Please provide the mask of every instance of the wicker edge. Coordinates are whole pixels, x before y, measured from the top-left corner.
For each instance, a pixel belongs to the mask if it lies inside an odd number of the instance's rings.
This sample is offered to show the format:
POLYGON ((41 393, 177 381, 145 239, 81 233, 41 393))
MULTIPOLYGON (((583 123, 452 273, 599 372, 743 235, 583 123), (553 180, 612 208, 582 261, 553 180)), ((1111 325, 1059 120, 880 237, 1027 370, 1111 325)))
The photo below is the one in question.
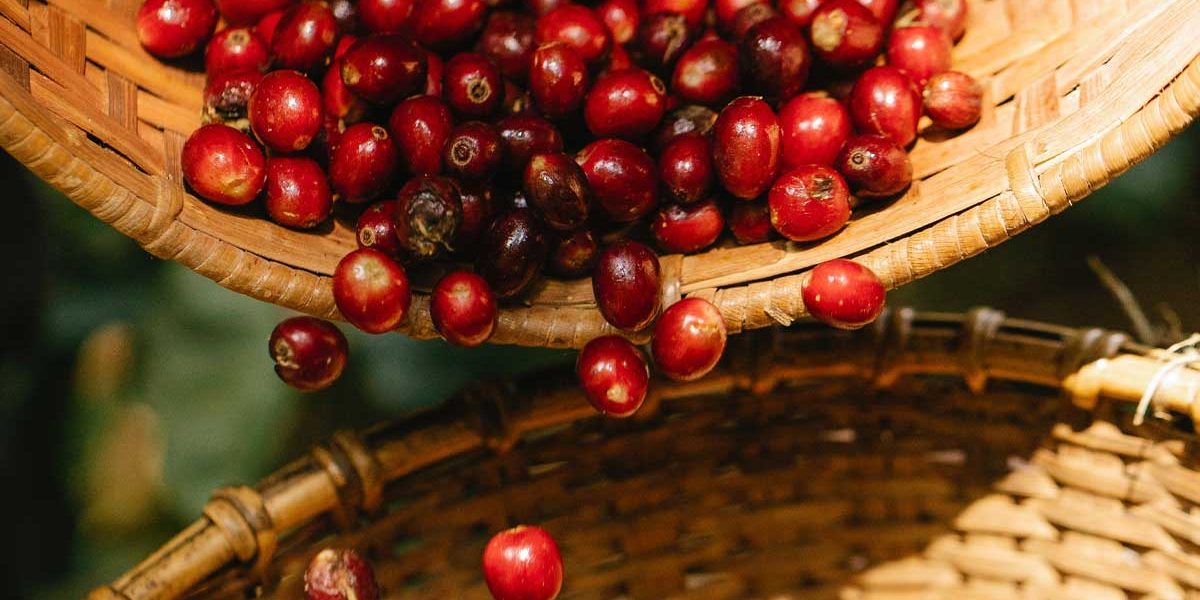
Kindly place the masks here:
MULTIPOLYGON (((353 515, 378 510, 384 484, 446 459, 485 447, 501 453, 528 433, 596 416, 573 389, 558 389, 523 397, 506 396, 499 390, 466 392, 440 410, 358 433, 340 432, 329 445, 315 448, 307 465, 285 467, 255 488, 233 487, 216 491, 200 519, 113 584, 92 591, 90 600, 140 600, 177 598, 219 570, 237 562, 263 574, 282 535, 328 512, 341 524, 353 523, 353 515)), ((1134 403, 1164 363, 1151 350, 1129 343, 1125 335, 1096 329, 1077 330, 1010 319, 991 309, 977 309, 965 315, 921 314, 905 309, 886 316, 874 330, 858 333, 852 355, 831 356, 819 348, 781 362, 772 356, 774 330, 750 337, 740 356, 752 356, 753 364, 723 365, 705 380, 684 384, 658 381, 639 418, 652 418, 662 400, 736 390, 767 393, 784 381, 808 377, 861 377, 884 389, 907 373, 963 376, 972 389, 980 392, 991 378, 1062 388, 1077 407, 1093 409, 1099 397, 1134 403)), ((1200 371, 1180 368, 1164 378, 1155 395, 1156 408, 1200 417, 1200 371)), ((819 335, 852 335, 822 331, 819 335)))

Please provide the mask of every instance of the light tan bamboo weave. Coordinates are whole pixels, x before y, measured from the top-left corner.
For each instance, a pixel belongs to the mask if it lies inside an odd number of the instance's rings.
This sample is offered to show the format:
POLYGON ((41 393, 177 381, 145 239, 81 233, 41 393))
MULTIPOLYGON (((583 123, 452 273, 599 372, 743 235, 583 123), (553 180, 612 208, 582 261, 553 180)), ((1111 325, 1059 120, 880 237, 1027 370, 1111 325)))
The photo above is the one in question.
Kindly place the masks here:
MULTIPOLYGON (((832 257, 853 256, 872 267, 892 288, 979 253, 1065 208, 1140 161, 1185 127, 1200 109, 1200 0, 973 0, 968 33, 956 50, 957 67, 983 79, 987 101, 982 123, 956 138, 929 131, 912 151, 917 181, 905 196, 882 210, 858 216, 843 233, 821 244, 806 246, 778 243, 716 249, 698 255, 663 257, 666 298, 695 295, 715 301, 733 332, 791 321, 805 314, 798 290, 808 268, 832 257)), ((291 231, 244 213, 215 209, 183 191, 177 160, 182 141, 200 123, 202 75, 159 63, 140 49, 131 22, 139 0, 0 0, 0 145, 87 210, 160 257, 175 260, 235 291, 311 314, 336 318, 328 274, 355 242, 345 221, 320 234, 291 231)), ((547 282, 520 306, 504 310, 493 342, 575 348, 609 328, 594 308, 589 281, 547 282)), ((416 337, 434 337, 425 295, 419 295, 403 330, 416 337)))
POLYGON ((873 329, 850 333, 805 324, 739 335, 715 373, 693 384, 654 383, 651 399, 633 421, 603 419, 584 402, 568 369, 519 381, 476 386, 431 412, 356 433, 342 433, 257 486, 219 489, 199 520, 125 576, 91 594, 90 600, 265 597, 291 600, 300 597, 300 573, 311 555, 329 545, 358 547, 370 555, 389 600, 486 599, 478 563, 489 534, 517 523, 541 523, 560 540, 567 574, 562 600, 627 598, 640 600, 741 598, 878 600, 1027 598, 1180 600, 1200 598, 1200 473, 1188 418, 1200 405, 1200 371, 1184 367, 1162 380, 1150 414, 1172 414, 1138 429, 1130 425, 1133 404, 1164 362, 1119 334, 1093 329, 1077 330, 1013 320, 986 308, 964 315, 897 313, 885 314, 873 329))

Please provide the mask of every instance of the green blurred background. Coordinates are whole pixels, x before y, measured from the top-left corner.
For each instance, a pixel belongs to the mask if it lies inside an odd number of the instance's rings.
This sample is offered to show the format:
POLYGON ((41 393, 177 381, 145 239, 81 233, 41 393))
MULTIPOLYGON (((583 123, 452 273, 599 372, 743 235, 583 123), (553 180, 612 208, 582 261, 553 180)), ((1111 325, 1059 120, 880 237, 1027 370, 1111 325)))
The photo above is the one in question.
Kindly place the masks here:
MULTIPOLYGON (((293 392, 275 379, 266 349, 268 332, 288 312, 228 291, 178 265, 157 260, 50 189, 7 156, 0 154, 9 212, 2 252, 0 312, 5 334, 0 342, 0 474, 9 487, 0 501, 12 550, 1 564, 0 598, 72 599, 120 574, 197 516, 210 491, 224 484, 253 482, 340 427, 360 427, 437 401, 471 380, 571 361, 571 353, 501 347, 465 351, 435 341, 416 342, 397 335, 365 336, 347 329, 353 351, 347 374, 329 390, 306 396, 293 392)), ((1093 254, 1126 282, 1152 319, 1157 342, 1200 327, 1200 264, 1197 260, 1200 200, 1200 128, 1193 128, 1141 165, 1082 204, 990 252, 894 292, 889 303, 933 310, 961 310, 986 303, 1012 315, 1066 324, 1131 329, 1130 320, 1086 263, 1093 254)))

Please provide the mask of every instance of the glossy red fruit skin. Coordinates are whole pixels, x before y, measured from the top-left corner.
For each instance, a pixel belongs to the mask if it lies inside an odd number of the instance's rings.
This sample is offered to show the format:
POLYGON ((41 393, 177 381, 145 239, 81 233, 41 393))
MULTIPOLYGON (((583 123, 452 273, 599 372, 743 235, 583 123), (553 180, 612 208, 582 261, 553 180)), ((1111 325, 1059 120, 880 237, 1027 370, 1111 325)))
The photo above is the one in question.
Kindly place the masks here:
POLYGON ((273 12, 281 13, 284 9, 291 5, 295 0, 216 0, 215 4, 218 11, 231 26, 252 25, 256 23, 267 15, 273 12))
POLYGON ((586 62, 592 65, 600 65, 608 53, 612 43, 611 37, 605 25, 591 9, 585 6, 576 4, 563 4, 536 20, 535 39, 538 45, 554 41, 562 42, 574 48, 586 62))
POLYGON ((718 116, 717 112, 707 107, 698 105, 684 105, 667 113, 652 137, 650 146, 654 153, 659 154, 676 138, 689 133, 695 133, 710 138, 718 116))
POLYGON ((525 81, 528 73, 535 48, 535 20, 527 15, 508 11, 501 11, 490 14, 482 33, 477 47, 479 52, 490 58, 499 68, 504 77, 520 82, 525 81))
POLYGON ((409 21, 409 30, 415 40, 424 46, 440 50, 454 47, 469 39, 482 27, 486 15, 487 5, 481 0, 415 0, 414 8, 409 21))
POLYGON ((752 28, 765 21, 780 17, 779 13, 771 4, 762 2, 749 5, 739 10, 730 26, 730 39, 740 44, 752 28))
POLYGON ((482 54, 470 52, 458 53, 445 64, 443 79, 443 96, 451 108, 459 115, 468 119, 483 119, 489 117, 498 111, 504 99, 504 87, 498 67, 482 54))
POLYGON ((246 117, 248 100, 264 75, 255 69, 226 72, 209 77, 204 90, 204 115, 206 123, 218 123, 238 120, 246 117))
POLYGON ((267 163, 266 202, 267 211, 272 221, 285 226, 300 229, 308 229, 316 226, 328 218, 332 208, 332 197, 325 172, 317 162, 308 157, 271 157, 267 163))
POLYGON ((279 70, 267 74, 258 84, 248 103, 248 116, 252 130, 258 139, 271 149, 284 154, 306 149, 321 129, 323 115, 321 94, 316 85, 305 76, 295 71, 279 70))
MULTIPOLYGON (((352 124, 360 120, 368 109, 367 103, 351 91, 345 84, 341 75, 342 59, 335 50, 335 57, 322 77, 321 88, 324 112, 327 119, 331 118, 340 120, 342 125, 352 124)), ((339 39, 339 50, 345 40, 353 40, 354 36, 347 35, 339 39)))
POLYGON ((499 298, 505 299, 517 296, 529 288, 536 280, 545 261, 547 244, 544 227, 528 208, 514 208, 505 213, 491 223, 481 240, 475 269, 488 283, 499 298))
POLYGON ((564 279, 572 279, 582 277, 590 274, 596 262, 599 252, 599 246, 595 236, 591 230, 584 228, 572 232, 560 233, 554 241, 550 250, 548 260, 548 267, 551 274, 564 279))
POLYGON ((768 204, 772 227, 787 239, 798 242, 807 242, 826 238, 840 231, 848 221, 851 210, 848 186, 842 177, 830 167, 817 165, 803 165, 786 171, 775 181, 768 195, 768 204))
POLYGON ((961 38, 966 29, 968 10, 967 0, 917 0, 917 21, 926 24, 941 27, 954 40, 961 38))
POLYGON ((592 278, 594 298, 602 315, 613 326, 626 331, 637 331, 649 325, 658 312, 661 300, 661 285, 659 260, 654 251, 641 243, 629 240, 620 240, 604 248, 598 257, 592 278))
POLYGON ((790 20, 799 27, 806 28, 810 26, 815 12, 823 0, 780 0, 778 8, 781 14, 790 20))
POLYGON ((876 19, 886 28, 890 26, 895 18, 899 5, 899 0, 856 0, 861 4, 868 8, 876 19))
POLYGON ((561 152, 564 147, 563 139, 555 126, 544 118, 532 115, 514 115, 498 121, 497 126, 503 142, 504 170, 514 175, 523 174, 530 157, 536 153, 561 152))
POLYGON ((691 46, 679 59, 673 72, 671 90, 685 102, 717 106, 721 106, 731 98, 738 88, 739 82, 738 56, 737 47, 723 39, 715 38, 700 41, 691 46))
POLYGON ((160 58, 178 58, 189 54, 201 47, 213 32, 217 21, 217 11, 210 0, 146 0, 137 11, 136 28, 139 41, 146 51, 160 58))
POLYGON ((526 9, 526 12, 530 13, 537 17, 543 16, 563 5, 570 3, 570 0, 522 0, 522 3, 526 9))
POLYGON ((590 340, 579 353, 576 363, 576 375, 588 401, 597 411, 606 416, 616 418, 626 418, 634 415, 644 402, 649 385, 649 370, 644 354, 627 339, 617 335, 607 335, 590 340))
POLYGON ((885 287, 874 272, 856 262, 844 259, 835 259, 816 265, 802 289, 802 297, 805 307, 813 317, 829 325, 843 329, 858 329, 875 320, 883 310, 886 293, 885 287))
POLYGON ((491 178, 500 166, 502 158, 502 139, 494 126, 480 121, 468 121, 457 126, 451 131, 445 142, 443 164, 447 174, 469 181, 483 181, 491 178))
POLYGON ((609 73, 599 77, 586 97, 584 109, 585 120, 589 130, 598 138, 615 137, 626 139, 638 139, 654 130, 662 119, 666 109, 666 90, 661 80, 648 72, 638 69, 628 69, 609 73))
POLYGON ((735 239, 739 244, 744 245, 762 243, 769 240, 773 231, 770 221, 770 212, 766 202, 760 201, 736 202, 731 209, 728 221, 729 228, 735 239))
MULTIPOLYGON (((263 15, 257 22, 254 27, 256 33, 269 48, 273 41, 274 34, 284 13, 284 10, 274 10, 263 15)), ((290 4, 291 0, 287 0, 284 4, 290 4)))
POLYGON ((455 271, 441 278, 434 287, 430 296, 430 314, 435 327, 446 341, 459 347, 476 347, 488 340, 494 331, 498 316, 497 299, 482 277, 469 271, 455 271))
POLYGON ((321 66, 333 50, 339 32, 337 21, 328 5, 318 0, 304 0, 287 10, 281 18, 272 37, 271 50, 274 67, 281 68, 308 71, 321 66))
POLYGON ((734 196, 744 199, 755 198, 767 190, 779 169, 781 149, 781 131, 778 119, 768 104, 759 98, 743 96, 735 99, 721 111, 714 128, 714 163, 717 174, 724 188, 734 196))
POLYGON ((268 45, 249 27, 236 27, 222 30, 210 39, 205 51, 205 71, 209 77, 231 71, 250 70, 265 71, 270 61, 268 45))
POLYGON ((703 24, 708 5, 708 0, 644 0, 642 11, 642 15, 651 15, 668 12, 682 14, 687 20, 689 27, 698 28, 703 24))
POLYGON ((560 42, 551 42, 541 46, 534 52, 529 72, 529 89, 539 111, 549 119, 561 119, 575 113, 582 104, 590 84, 590 77, 586 63, 573 48, 560 42))
POLYGON ((685 298, 668 307, 655 325, 652 346, 653 357, 658 372, 676 381, 693 381, 709 373, 719 361, 725 349, 727 332, 723 317, 715 306, 702 298, 685 298))
POLYGON ((952 48, 950 40, 943 30, 935 26, 917 25, 894 29, 889 38, 886 52, 888 64, 901 70, 921 89, 931 77, 950 69, 952 63, 951 56, 952 48))
POLYGON ((856 130, 861 133, 884 135, 902 147, 907 147, 915 140, 922 109, 921 95, 911 80, 896 67, 882 66, 869 69, 862 74, 852 90, 848 101, 849 111, 856 130))
POLYGON ((813 15, 810 32, 814 53, 825 62, 838 67, 854 67, 871 61, 878 55, 883 43, 884 27, 869 10, 856 0, 825 0, 813 15))
POLYGON ((835 165, 838 171, 843 175, 857 198, 889 197, 899 193, 908 187, 912 178, 912 165, 906 151, 887 137, 876 135, 861 135, 850 138, 839 155, 835 165))
POLYGON ((359 248, 373 248, 383 252, 393 259, 401 258, 402 251, 395 233, 394 215, 398 203, 394 200, 385 200, 374 203, 362 212, 356 224, 356 238, 359 248))
POLYGON ((426 83, 426 53, 402 36, 389 34, 370 36, 359 41, 349 48, 340 60, 340 75, 347 88, 356 95, 376 104, 389 104, 423 90, 426 83))
POLYGON ((345 34, 355 34, 359 32, 360 26, 358 11, 358 4, 357 0, 327 0, 336 22, 340 33, 345 34))
POLYGON ((604 22, 616 45, 622 45, 631 42, 634 38, 638 29, 640 18, 640 12, 637 0, 604 0, 594 8, 600 19, 604 22))
POLYGON ((661 208, 651 226, 651 232, 658 246, 667 253, 692 253, 705 249, 717 241, 725 226, 725 221, 720 208, 712 198, 684 205, 674 204, 661 208))
POLYGON ((403 267, 381 251, 373 248, 360 248, 349 253, 338 264, 333 274, 332 289, 335 302, 343 317, 354 326, 367 333, 380 334, 393 330, 404 318, 411 303, 411 291, 407 275, 403 267))
POLYGON ((576 159, 593 193, 597 204, 608 218, 617 222, 631 222, 650 212, 658 204, 658 184, 657 169, 653 159, 641 148, 627 141, 615 139, 603 139, 590 143, 577 154, 576 159))
POLYGON ((796 97, 789 101, 781 108, 779 116, 782 134, 782 163, 785 168, 807 164, 832 165, 852 132, 850 116, 844 105, 836 100, 816 93, 808 93, 796 97))
POLYGON ((739 72, 749 89, 758 91, 772 98, 787 99, 799 93, 807 80, 812 60, 803 32, 788 19, 776 16, 752 27, 739 44, 739 72))
POLYGON ((640 51, 642 63, 655 72, 666 75, 670 73, 673 65, 691 45, 697 33, 690 27, 684 15, 670 11, 648 15, 641 20, 637 32, 637 46, 640 51))
POLYGON ((339 378, 344 369, 348 354, 348 344, 345 337, 335 325, 323 320, 306 316, 287 318, 275 327, 269 339, 269 352, 275 363, 275 372, 280 379, 292 387, 302 391, 314 391, 326 388, 339 378))
POLYGON ((222 124, 212 124, 203 126, 192 133, 184 145, 181 154, 182 168, 186 183, 200 196, 215 203, 227 205, 241 205, 251 202, 263 188, 266 176, 266 162, 262 153, 249 137, 240 131, 222 124))
POLYGON ((664 189, 668 191, 674 200, 681 203, 689 203, 696 202, 708 197, 715 180, 715 175, 712 160, 712 141, 706 137, 694 132, 677 137, 665 147, 658 159, 658 171, 664 189))
POLYGON ((948 71, 932 77, 924 90, 924 105, 925 111, 935 125, 947 129, 962 129, 973 126, 980 120, 982 112, 983 90, 979 83, 972 77, 960 72, 948 71))
POLYGON ((378 600, 379 593, 373 570, 369 562, 355 550, 327 548, 318 553, 311 561, 304 575, 304 592, 306 600, 378 600))
POLYGON ((714 12, 718 27, 723 31, 730 32, 733 22, 740 11, 744 8, 753 4, 770 4, 764 0, 716 0, 714 4, 714 12))
POLYGON ((390 116, 388 127, 400 153, 405 171, 412 175, 428 175, 440 173, 442 169, 443 149, 453 127, 453 117, 447 104, 440 98, 429 96, 415 96, 398 103, 390 116))
POLYGON ((444 71, 444 62, 440 56, 435 52, 426 50, 424 53, 426 64, 426 82, 424 90, 424 95, 439 97, 443 96, 443 90, 442 86, 444 71))
POLYGON ((332 153, 329 166, 330 181, 340 200, 350 203, 362 203, 375 199, 391 186, 399 161, 399 153, 386 129, 373 123, 365 122, 352 125, 345 130, 332 153))
POLYGON ((367 32, 379 34, 400 33, 404 32, 413 10, 413 0, 357 0, 357 10, 359 22, 367 32))
POLYGON ((448 249, 455 238, 462 219, 462 208, 459 188, 452 179, 438 176, 418 176, 409 180, 399 191, 394 218, 396 236, 406 256, 419 260, 431 259, 442 253, 443 249, 448 249))
POLYGON ((548 226, 559 231, 569 231, 581 227, 587 220, 589 207, 593 200, 588 181, 579 165, 565 153, 534 153, 525 169, 523 179, 523 190, 530 205, 548 226))
POLYGON ((476 257, 481 238, 493 219, 495 208, 494 194, 489 184, 482 182, 460 182, 459 186, 462 217, 455 237, 451 244, 453 254, 459 259, 470 259, 476 257))
POLYGON ((483 553, 483 571, 488 588, 495 600, 553 600, 561 589, 563 577, 562 559, 558 548, 551 536, 541 528, 530 526, 521 526, 496 534, 487 544, 483 553))

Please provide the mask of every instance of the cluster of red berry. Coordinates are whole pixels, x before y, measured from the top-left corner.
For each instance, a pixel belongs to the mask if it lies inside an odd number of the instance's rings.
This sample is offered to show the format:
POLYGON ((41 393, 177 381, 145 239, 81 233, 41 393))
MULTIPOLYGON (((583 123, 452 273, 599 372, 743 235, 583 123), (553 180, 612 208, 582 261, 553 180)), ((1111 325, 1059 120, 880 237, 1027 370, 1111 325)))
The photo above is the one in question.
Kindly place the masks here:
MULTIPOLYGON (((242 206, 263 197, 267 216, 288 228, 311 228, 328 219, 335 203, 366 206, 357 217, 358 249, 345 256, 333 274, 333 296, 343 317, 366 333, 395 329, 408 312, 412 294, 406 269, 441 258, 475 268, 454 270, 435 283, 430 300, 431 319, 445 340, 465 347, 484 343, 495 329, 499 303, 518 298, 545 272, 565 279, 591 275, 596 303, 608 323, 630 333, 654 325, 652 351, 657 370, 674 380, 694 380, 711 370, 723 352, 727 330, 715 306, 693 297, 663 308, 658 255, 642 239, 669 253, 695 252, 713 246, 727 228, 739 244, 765 242, 775 233, 795 242, 815 242, 841 231, 857 204, 899 194, 911 184, 912 168, 906 149, 916 139, 922 114, 942 129, 968 128, 980 119, 982 89, 970 76, 950 70, 952 43, 965 30, 966 0, 913 0, 902 13, 899 0, 599 0, 584 5, 562 0, 215 0, 147 0, 138 15, 138 33, 147 50, 164 57, 183 56, 205 45, 205 125, 190 136, 182 151, 183 173, 194 192, 214 203, 242 206), (212 35, 219 11, 229 26, 212 35)), ((590 401, 608 415, 630 416, 644 399, 649 370, 641 351, 622 337, 612 336, 591 341, 579 357, 578 371, 590 401)), ((814 317, 848 329, 867 324, 883 309, 884 288, 870 269, 838 259, 816 267, 804 287, 803 302, 814 317)), ((345 341, 333 326, 311 319, 292 319, 278 327, 270 345, 282 378, 302 389, 322 388, 338 376, 345 359, 345 341)))

